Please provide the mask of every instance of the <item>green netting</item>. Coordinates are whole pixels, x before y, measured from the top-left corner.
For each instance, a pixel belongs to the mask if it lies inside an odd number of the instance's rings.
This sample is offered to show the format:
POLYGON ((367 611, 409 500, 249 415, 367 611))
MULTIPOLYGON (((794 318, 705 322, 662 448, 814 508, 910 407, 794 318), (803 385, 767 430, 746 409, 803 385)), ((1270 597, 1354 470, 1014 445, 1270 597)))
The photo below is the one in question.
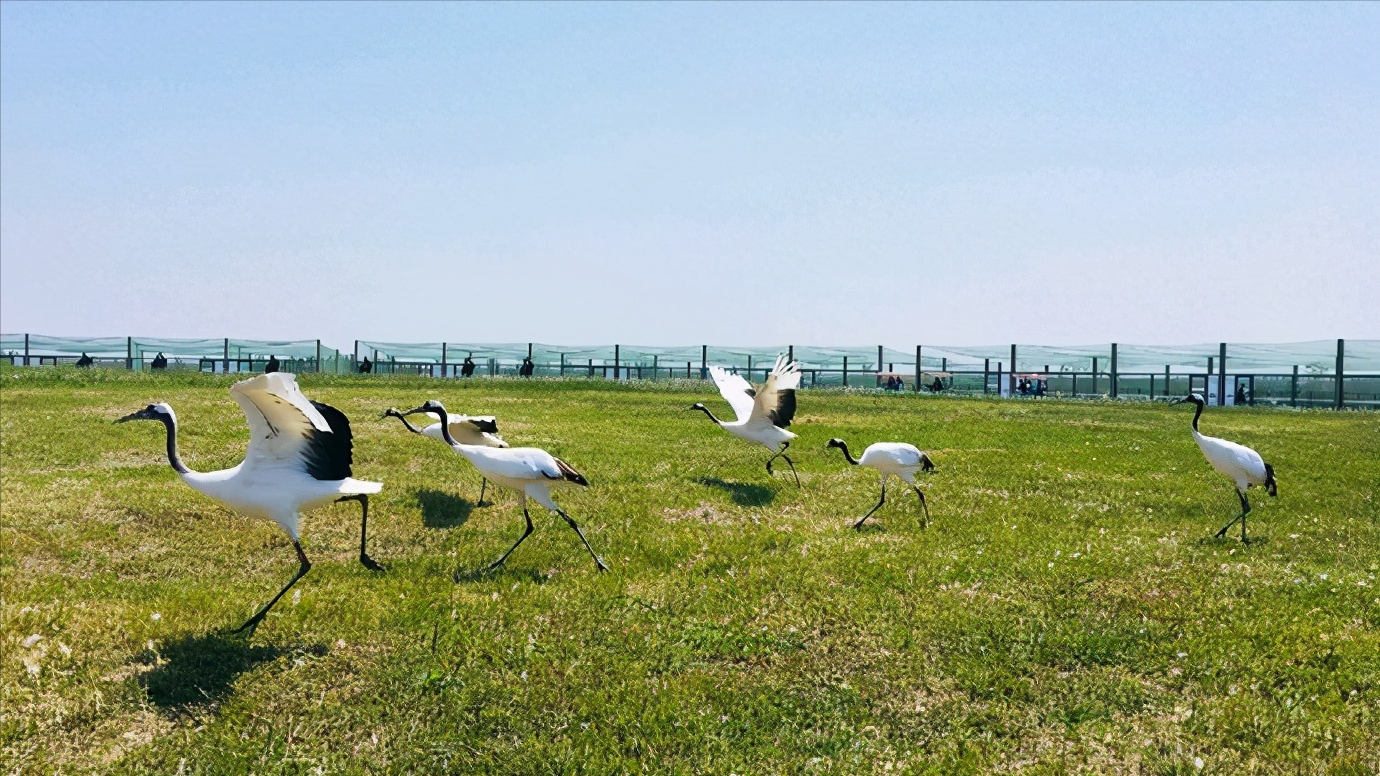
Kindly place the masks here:
MULTIPOLYGON (((881 372, 915 375, 915 350, 880 347, 875 346, 841 347, 776 345, 768 347, 608 345, 564 345, 543 343, 357 342, 354 353, 343 354, 314 340, 276 341, 233 339, 162 339, 138 337, 70 338, 29 335, 29 353, 71 360, 83 352, 114 365, 130 358, 138 369, 161 350, 172 361, 225 360, 228 346, 232 371, 255 370, 271 353, 300 370, 353 371, 357 356, 376 362, 376 371, 409 371, 451 377, 468 354, 476 363, 476 374, 515 374, 530 352, 535 374, 604 376, 625 378, 700 377, 702 364, 717 365, 759 378, 779 354, 791 352, 807 374, 807 384, 841 384, 845 368, 850 376, 881 372)), ((1289 375, 1296 365, 1304 375, 1335 374, 1337 347, 1336 339, 1291 343, 1226 343, 1227 374, 1289 375)), ((1117 344, 1118 375, 1205 374, 1211 357, 1220 373, 1220 343, 1180 345, 1117 344)), ((1111 374, 1113 345, 1050 346, 1017 344, 1016 372, 1111 374)), ((921 370, 927 372, 976 373, 980 390, 983 370, 1011 372, 1011 345, 975 346, 923 345, 921 370)), ((1350 340, 1345 343, 1344 368, 1347 374, 1380 374, 1380 340, 1350 340)), ((24 352, 24 335, 0 335, 0 349, 13 357, 24 352)))
POLYGON ((84 352, 102 365, 119 365, 135 369, 147 369, 160 352, 168 359, 168 368, 180 368, 238 372, 261 371, 269 356, 277 356, 284 371, 311 371, 344 372, 352 370, 352 362, 337 351, 314 340, 271 341, 233 338, 191 339, 136 337, 57 337, 42 335, 20 335, 0 334, 0 351, 16 362, 28 351, 32 363, 72 363, 84 352))

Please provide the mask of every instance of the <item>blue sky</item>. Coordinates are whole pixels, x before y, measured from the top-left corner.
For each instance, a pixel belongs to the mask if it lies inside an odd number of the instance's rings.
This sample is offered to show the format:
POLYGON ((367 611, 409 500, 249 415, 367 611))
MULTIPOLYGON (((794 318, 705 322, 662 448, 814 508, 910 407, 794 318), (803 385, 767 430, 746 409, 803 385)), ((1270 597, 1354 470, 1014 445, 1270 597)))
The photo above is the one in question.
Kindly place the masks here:
POLYGON ((697 4, 1 3, 0 8, 0 329, 50 334, 323 339, 348 351, 352 340, 684 344, 926 344, 1275 342, 1380 335, 1380 3, 697 4))

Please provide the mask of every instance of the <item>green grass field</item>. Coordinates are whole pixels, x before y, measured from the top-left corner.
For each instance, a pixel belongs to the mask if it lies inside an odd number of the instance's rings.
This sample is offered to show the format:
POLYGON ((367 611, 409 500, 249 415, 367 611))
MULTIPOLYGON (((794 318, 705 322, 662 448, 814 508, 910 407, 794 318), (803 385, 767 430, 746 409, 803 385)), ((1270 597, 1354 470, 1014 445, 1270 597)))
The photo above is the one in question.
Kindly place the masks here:
POLYGON ((1192 405, 963 399, 823 391, 801 393, 792 452, 804 487, 762 469, 767 452, 732 438, 686 407, 698 399, 729 412, 710 385, 301 376, 304 391, 352 418, 356 476, 386 483, 371 505, 371 555, 389 568, 374 574, 357 563, 359 505, 346 503, 308 515, 302 544, 315 566, 249 639, 225 637, 295 573, 295 554, 277 526, 236 516, 182 484, 167 465, 159 425, 111 421, 159 399, 178 410, 183 460, 199 471, 234 466, 243 456, 248 430, 223 376, 0 369, 3 655, 0 665, 0 771, 7 773, 917 773, 1376 774, 1380 764, 1380 414, 1208 408, 1202 431, 1253 446, 1277 469, 1279 499, 1252 489, 1251 545, 1211 536, 1239 507, 1230 485, 1208 467, 1188 434, 1192 405), (479 475, 443 445, 378 419, 387 406, 408 408, 437 397, 454 411, 496 415, 509 442, 546 448, 581 470, 593 485, 558 496, 612 570, 600 575, 570 528, 534 506, 535 534, 493 575, 473 575, 519 536, 523 519, 510 493, 478 508, 479 475), (932 454, 938 471, 922 477, 934 522, 924 530, 916 500, 897 487, 864 531, 848 527, 877 501, 877 477, 824 447, 836 435, 858 450, 874 440, 911 441, 932 454))

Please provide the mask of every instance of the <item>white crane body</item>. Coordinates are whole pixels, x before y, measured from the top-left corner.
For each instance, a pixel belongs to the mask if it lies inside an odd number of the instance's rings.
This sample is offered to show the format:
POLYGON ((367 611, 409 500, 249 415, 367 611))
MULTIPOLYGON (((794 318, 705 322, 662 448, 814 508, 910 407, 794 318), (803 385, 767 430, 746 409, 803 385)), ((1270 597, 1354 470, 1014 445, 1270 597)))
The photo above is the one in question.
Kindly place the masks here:
POLYGON ((370 570, 383 570, 366 552, 368 495, 380 492, 383 484, 352 477, 352 435, 347 417, 334 408, 305 398, 292 373, 272 372, 234 383, 230 393, 243 410, 250 429, 250 439, 244 460, 232 468, 210 472, 193 472, 183 464, 177 452, 177 418, 171 406, 158 402, 118 420, 158 420, 166 426, 168 462, 189 487, 244 515, 276 522, 290 537, 299 559, 300 569, 284 589, 238 630, 254 627, 285 592, 311 568, 300 544, 300 512, 343 500, 359 500, 362 506, 360 561, 370 570))
POLYGON ((897 476, 908 484, 915 485, 915 475, 920 469, 926 457, 916 446, 906 443, 879 442, 868 446, 858 461, 860 465, 871 467, 879 471, 883 479, 892 475, 897 476))
POLYGON ((533 528, 526 501, 530 498, 563 518, 581 539, 600 571, 608 569, 593 551, 578 525, 552 498, 551 488, 571 485, 588 486, 587 480, 569 464, 543 450, 536 448, 495 447, 460 443, 450 432, 451 424, 447 422, 448 414, 439 402, 432 400, 417 408, 400 414, 404 416, 425 412, 438 416, 444 440, 453 450, 471 463, 487 479, 518 492, 526 523, 526 531, 512 547, 487 568, 491 570, 502 564, 511 553, 532 532, 533 528))
POLYGON ((885 503, 887 478, 897 476, 915 491, 924 510, 926 528, 929 523, 929 514, 924 494, 915 483, 915 475, 919 470, 932 471, 934 466, 927 454, 910 443, 880 442, 869 445, 858 460, 852 457, 845 442, 835 437, 827 443, 826 448, 840 448, 848 463, 872 468, 879 472, 881 491, 879 502, 866 514, 854 524, 854 529, 860 529, 866 519, 885 503))
POLYGON ((772 472, 771 461, 779 456, 786 460, 795 475, 793 463, 784 453, 797 435, 787 429, 793 419, 796 407, 795 392, 800 386, 799 364, 782 355, 777 358, 774 367, 761 386, 754 386, 741 376, 727 371, 717 366, 709 366, 709 372, 721 394, 735 412, 736 420, 728 421, 717 418, 703 403, 697 403, 689 409, 702 411, 721 428, 740 439, 766 447, 774 455, 765 463, 768 473, 772 472))
POLYGON ((1252 486, 1262 486, 1271 497, 1277 496, 1277 487, 1273 467, 1254 450, 1234 442, 1201 434, 1198 428, 1199 420, 1206 403, 1202 397, 1196 394, 1191 394, 1171 403, 1193 402, 1196 406, 1192 427, 1193 439, 1206 459, 1215 470, 1233 482, 1242 510, 1240 514, 1217 532, 1216 537, 1220 538, 1238 519, 1241 523, 1241 540, 1247 543, 1246 520, 1251 508, 1246 492, 1252 486))

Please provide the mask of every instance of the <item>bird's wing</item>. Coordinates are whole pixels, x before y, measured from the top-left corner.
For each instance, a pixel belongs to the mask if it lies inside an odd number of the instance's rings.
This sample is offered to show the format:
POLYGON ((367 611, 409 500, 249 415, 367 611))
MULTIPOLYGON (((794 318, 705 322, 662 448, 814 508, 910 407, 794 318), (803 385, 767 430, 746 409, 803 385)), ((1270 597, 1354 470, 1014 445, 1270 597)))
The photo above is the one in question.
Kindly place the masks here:
POLYGON ((752 385, 740 375, 730 373, 717 366, 710 366, 709 372, 724 399, 730 404, 740 422, 748 420, 753 411, 756 392, 752 385))
POLYGON ((497 426, 494 416, 465 416, 450 416, 449 426, 452 437, 461 444, 495 447, 508 447, 507 443, 497 434, 497 426))
POLYGON ((1245 482, 1263 484, 1266 474, 1262 457, 1253 449, 1228 440, 1200 435, 1200 448, 1212 466, 1221 473, 1241 485, 1245 482))
POLYGON ((791 424, 796 408, 795 389, 799 387, 800 381, 799 367, 797 362, 787 360, 786 356, 779 356, 773 369, 756 395, 754 401, 755 408, 754 417, 764 418, 779 428, 786 428, 791 424))
POLYGON ((864 456, 864 463, 866 463, 867 453, 875 449, 879 457, 888 457, 899 465, 907 467, 919 466, 922 453, 918 448, 908 443, 890 443, 882 442, 870 445, 864 456))
POLYGON ((488 448, 469 452, 467 456, 475 466, 488 476, 521 482, 528 481, 561 480, 565 477, 554 456, 539 448, 488 448))
POLYGON ((300 465, 317 480, 339 480, 351 476, 352 436, 347 418, 336 409, 307 399, 298 386, 294 374, 275 371, 233 384, 231 394, 244 412, 251 430, 251 437, 245 461, 246 465, 260 468, 300 465))

